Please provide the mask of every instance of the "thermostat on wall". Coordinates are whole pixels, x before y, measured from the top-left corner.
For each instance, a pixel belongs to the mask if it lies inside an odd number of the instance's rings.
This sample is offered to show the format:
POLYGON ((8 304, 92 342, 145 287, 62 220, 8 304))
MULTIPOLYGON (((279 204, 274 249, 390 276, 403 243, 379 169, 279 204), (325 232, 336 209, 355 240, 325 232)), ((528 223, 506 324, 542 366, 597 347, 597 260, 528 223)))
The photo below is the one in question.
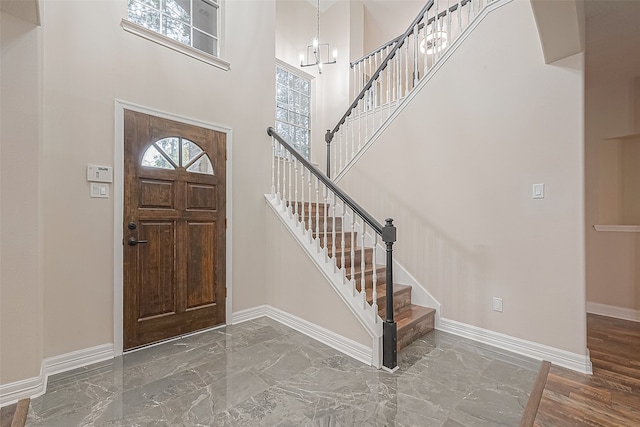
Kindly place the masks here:
POLYGON ((101 166, 93 165, 87 165, 87 181, 96 182, 109 182, 109 183, 113 181, 112 167, 101 166))

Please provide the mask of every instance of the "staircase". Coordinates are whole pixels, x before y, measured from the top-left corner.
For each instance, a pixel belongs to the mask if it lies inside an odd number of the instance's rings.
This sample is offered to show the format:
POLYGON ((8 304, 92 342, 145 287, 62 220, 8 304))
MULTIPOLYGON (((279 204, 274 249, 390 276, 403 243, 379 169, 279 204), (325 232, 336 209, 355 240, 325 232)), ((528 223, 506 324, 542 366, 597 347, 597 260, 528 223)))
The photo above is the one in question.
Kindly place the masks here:
MULTIPOLYGON (((318 239, 320 248, 326 251, 329 258, 334 258, 338 268, 344 267, 346 278, 355 281, 355 287, 358 292, 362 291, 362 276, 364 270, 364 278, 366 301, 371 306, 377 306, 379 316, 384 320, 386 313, 386 267, 382 265, 373 265, 373 248, 352 247, 353 242, 358 242, 358 232, 344 231, 344 246, 341 238, 336 239, 334 248, 333 233, 342 236, 342 217, 325 216, 325 212, 331 212, 330 206, 323 204, 311 204, 311 211, 308 204, 302 205, 300 201, 293 209, 301 222, 306 218, 312 220, 305 223, 305 229, 311 232, 313 238, 318 239), (374 305, 373 294, 374 274, 376 281, 376 300, 374 305), (363 252, 365 268, 362 270, 363 252), (323 232, 326 223, 328 234, 323 232)), ((393 283, 393 309, 397 327, 397 350, 399 351, 434 329, 435 309, 412 304, 411 291, 411 285, 393 283)))

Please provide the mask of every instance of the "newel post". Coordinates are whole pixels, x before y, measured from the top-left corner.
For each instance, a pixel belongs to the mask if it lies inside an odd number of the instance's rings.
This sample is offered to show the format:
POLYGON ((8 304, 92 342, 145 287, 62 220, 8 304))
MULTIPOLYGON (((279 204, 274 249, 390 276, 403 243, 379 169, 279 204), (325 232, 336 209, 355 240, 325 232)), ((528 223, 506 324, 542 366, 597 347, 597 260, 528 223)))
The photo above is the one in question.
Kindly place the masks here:
POLYGON ((393 224, 393 219, 387 217, 382 232, 382 238, 386 245, 386 307, 385 321, 383 325, 383 366, 391 371, 397 369, 397 325, 394 320, 393 280, 393 244, 396 240, 396 228, 393 224))
POLYGON ((326 149, 327 157, 327 165, 326 174, 328 178, 330 178, 331 164, 331 145, 332 135, 330 130, 327 130, 325 136, 325 141, 327 145, 327 151, 326 149))

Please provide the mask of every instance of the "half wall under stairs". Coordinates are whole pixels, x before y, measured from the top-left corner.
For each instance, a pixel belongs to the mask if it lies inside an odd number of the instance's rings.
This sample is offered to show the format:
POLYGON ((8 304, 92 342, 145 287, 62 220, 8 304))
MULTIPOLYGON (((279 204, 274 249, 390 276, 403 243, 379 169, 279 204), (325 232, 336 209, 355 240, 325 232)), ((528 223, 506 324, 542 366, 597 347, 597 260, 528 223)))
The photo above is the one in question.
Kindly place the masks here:
MULTIPOLYGON (((339 203, 287 202, 276 193, 264 195, 268 204, 321 271, 367 331, 372 339, 373 358, 372 364, 377 367, 382 367, 382 326, 386 313, 386 267, 377 260, 384 260, 384 248, 374 243, 371 234, 361 232, 362 226, 351 214, 344 212, 344 206, 335 207, 339 203)), ((397 350, 399 351, 420 337, 432 331, 435 325, 435 309, 417 305, 412 303, 412 285, 393 282, 393 304, 394 316, 397 327, 397 350)))

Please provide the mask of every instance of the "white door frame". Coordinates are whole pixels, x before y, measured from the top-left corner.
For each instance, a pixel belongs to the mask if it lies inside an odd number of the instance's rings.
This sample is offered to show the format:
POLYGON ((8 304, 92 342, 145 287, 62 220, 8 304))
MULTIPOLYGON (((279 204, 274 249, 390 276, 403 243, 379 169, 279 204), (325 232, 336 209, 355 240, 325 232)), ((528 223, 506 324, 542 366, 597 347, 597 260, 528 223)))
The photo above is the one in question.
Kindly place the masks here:
POLYGON ((115 104, 115 133, 113 189, 114 205, 114 304, 114 344, 114 357, 123 354, 123 225, 124 217, 123 213, 124 203, 124 109, 129 110, 225 133, 226 137, 227 158, 226 165, 226 216, 227 220, 226 237, 226 284, 227 290, 226 307, 226 323, 231 324, 232 306, 232 201, 232 129, 227 127, 206 122, 157 110, 116 99, 115 104))

